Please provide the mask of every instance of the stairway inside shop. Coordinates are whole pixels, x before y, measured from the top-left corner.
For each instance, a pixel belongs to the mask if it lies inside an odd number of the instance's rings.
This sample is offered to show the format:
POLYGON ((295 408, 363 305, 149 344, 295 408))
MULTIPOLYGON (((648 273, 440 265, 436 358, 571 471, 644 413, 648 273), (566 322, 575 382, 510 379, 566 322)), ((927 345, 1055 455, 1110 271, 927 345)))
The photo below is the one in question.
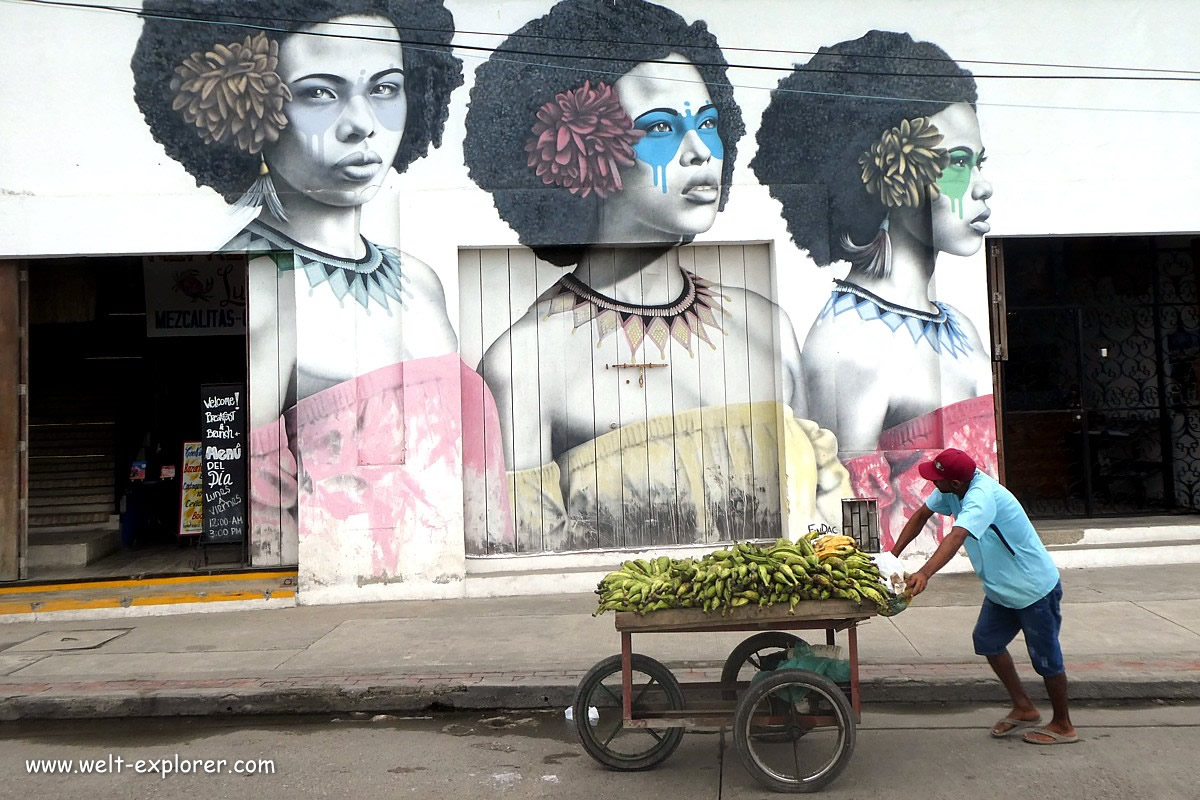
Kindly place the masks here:
POLYGON ((36 577, 39 570, 88 565, 116 551, 120 545, 119 522, 115 499, 115 422, 82 409, 57 404, 50 412, 29 424, 29 481, 27 566, 31 577, 36 577))

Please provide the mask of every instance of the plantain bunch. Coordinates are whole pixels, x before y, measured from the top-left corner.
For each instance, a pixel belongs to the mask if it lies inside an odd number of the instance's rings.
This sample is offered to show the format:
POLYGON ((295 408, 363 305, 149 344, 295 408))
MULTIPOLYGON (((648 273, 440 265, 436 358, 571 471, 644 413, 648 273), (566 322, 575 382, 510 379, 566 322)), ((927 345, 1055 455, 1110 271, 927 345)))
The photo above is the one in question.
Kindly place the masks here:
POLYGON ((792 542, 782 538, 767 546, 743 542, 694 558, 672 559, 664 555, 652 560, 638 559, 624 562, 619 570, 604 577, 595 590, 600 599, 594 616, 610 610, 643 613, 667 609, 698 608, 710 613, 755 604, 763 607, 787 602, 791 614, 799 602, 841 599, 874 604, 882 615, 900 610, 870 557, 858 550, 852 537, 813 533, 792 542))

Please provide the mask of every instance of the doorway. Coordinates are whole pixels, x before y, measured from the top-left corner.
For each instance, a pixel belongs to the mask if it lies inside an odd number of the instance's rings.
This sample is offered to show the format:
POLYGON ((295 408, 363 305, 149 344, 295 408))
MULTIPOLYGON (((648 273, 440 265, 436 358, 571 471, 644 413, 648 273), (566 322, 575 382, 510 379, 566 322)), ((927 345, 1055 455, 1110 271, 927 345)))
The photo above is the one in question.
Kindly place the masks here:
POLYGON ((1007 357, 1001 372, 1003 449, 1007 484, 1035 518, 1131 516, 1200 511, 1200 313, 1198 286, 1200 239, 1192 237, 1127 237, 1027 238, 1002 240, 1003 293, 1006 305, 1007 357))
POLYGON ((23 580, 48 581, 152 577, 240 569, 246 564, 244 535, 228 545, 202 547, 204 486, 197 446, 206 437, 201 396, 206 387, 229 385, 245 389, 247 370, 245 323, 245 258, 204 256, 45 259, 28 262, 29 388, 27 531, 23 580))

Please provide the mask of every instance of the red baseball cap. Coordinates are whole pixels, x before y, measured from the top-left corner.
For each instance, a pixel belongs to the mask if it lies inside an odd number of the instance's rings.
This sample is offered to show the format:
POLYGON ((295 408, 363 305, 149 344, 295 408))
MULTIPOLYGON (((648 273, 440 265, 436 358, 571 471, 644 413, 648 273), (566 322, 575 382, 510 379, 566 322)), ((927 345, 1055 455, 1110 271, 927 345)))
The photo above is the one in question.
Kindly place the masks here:
POLYGON ((975 461, 967 454, 960 450, 951 448, 945 450, 936 456, 933 461, 921 463, 918 468, 920 475, 928 481, 953 480, 968 482, 973 478, 976 467, 975 461))

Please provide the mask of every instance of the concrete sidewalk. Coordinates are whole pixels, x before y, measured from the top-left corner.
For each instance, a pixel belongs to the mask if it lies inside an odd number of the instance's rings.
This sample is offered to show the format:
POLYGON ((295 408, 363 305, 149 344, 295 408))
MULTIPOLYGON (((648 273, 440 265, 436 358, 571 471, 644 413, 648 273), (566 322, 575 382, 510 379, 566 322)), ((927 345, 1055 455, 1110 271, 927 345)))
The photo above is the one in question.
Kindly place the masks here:
MULTIPOLYGON (((620 650, 611 615, 593 619, 594 595, 380 603, 74 622, 17 623, 0 626, 0 719, 82 717, 415 711, 430 708, 525 708, 566 706, 579 679, 595 662, 620 650)), ((1074 697, 1105 699, 1200 699, 1200 590, 1194 565, 1064 571, 1064 646, 1074 697)), ((874 619, 859 630, 864 696, 867 701, 991 701, 1003 697, 985 662, 972 653, 970 635, 982 594, 973 574, 936 577, 929 591, 900 616, 874 619)), ((667 663, 682 681, 715 680, 728 653, 747 633, 634 636, 634 648, 667 663)), ((1018 640, 1017 662, 1026 661, 1018 640)), ((1031 684, 1041 683, 1025 668, 1031 684)))

